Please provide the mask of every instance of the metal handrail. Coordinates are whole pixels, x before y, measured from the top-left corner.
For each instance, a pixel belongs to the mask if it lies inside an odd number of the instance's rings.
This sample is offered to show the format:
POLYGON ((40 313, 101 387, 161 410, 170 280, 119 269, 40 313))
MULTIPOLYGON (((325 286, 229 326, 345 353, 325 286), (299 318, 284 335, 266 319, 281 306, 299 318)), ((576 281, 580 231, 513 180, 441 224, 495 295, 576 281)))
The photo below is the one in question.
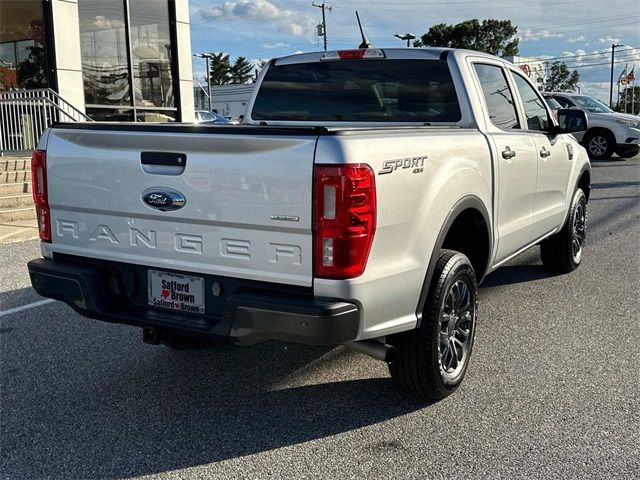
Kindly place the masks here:
POLYGON ((42 133, 55 122, 63 121, 72 122, 94 122, 91 118, 71 104, 51 89, 34 89, 32 90, 16 90, 0 92, 0 152, 17 151, 24 151, 33 149, 42 133))
POLYGON ((57 101, 62 103, 69 108, 78 114, 83 119, 88 122, 94 122, 94 120, 83 112, 68 102, 63 98, 56 92, 50 89, 49 88, 49 92, 57 101))

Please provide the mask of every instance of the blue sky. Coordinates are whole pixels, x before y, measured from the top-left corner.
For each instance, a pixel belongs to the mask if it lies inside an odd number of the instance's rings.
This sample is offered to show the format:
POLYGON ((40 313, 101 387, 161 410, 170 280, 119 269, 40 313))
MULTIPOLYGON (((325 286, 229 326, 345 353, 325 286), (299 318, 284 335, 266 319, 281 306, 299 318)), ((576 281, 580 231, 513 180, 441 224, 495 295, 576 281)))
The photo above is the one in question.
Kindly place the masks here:
MULTIPOLYGON (((332 8, 327 14, 327 36, 329 49, 356 48, 360 41, 354 11, 358 10, 368 38, 377 47, 402 47, 404 42, 394 38, 394 34, 409 32, 419 36, 435 23, 455 23, 472 18, 509 19, 518 26, 521 56, 567 57, 565 63, 581 73, 581 91, 608 101, 611 43, 625 44, 615 51, 619 62, 615 66, 616 80, 624 68, 636 65, 636 73, 640 73, 640 2, 636 0, 616 0, 607 2, 591 0, 533 0, 529 1, 517 0, 460 0, 440 1, 396 0, 388 2, 369 0, 326 1, 332 8)), ((234 58, 241 55, 253 60, 266 59, 303 51, 322 50, 322 39, 315 36, 315 27, 321 20, 321 10, 311 5, 313 1, 289 0, 190 0, 191 39, 193 52, 227 52, 234 58)), ((194 77, 204 79, 204 60, 194 59, 194 77)))

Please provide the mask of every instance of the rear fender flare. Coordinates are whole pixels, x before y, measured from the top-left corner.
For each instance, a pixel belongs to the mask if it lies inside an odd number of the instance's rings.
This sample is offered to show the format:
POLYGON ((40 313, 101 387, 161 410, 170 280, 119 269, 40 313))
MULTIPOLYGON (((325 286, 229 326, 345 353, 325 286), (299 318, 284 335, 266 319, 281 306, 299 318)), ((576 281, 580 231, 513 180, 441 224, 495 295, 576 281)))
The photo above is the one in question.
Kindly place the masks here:
MULTIPOLYGON (((435 267, 443 244, 449 230, 460 213, 470 208, 477 210, 481 213, 487 226, 488 235, 489 255, 493 250, 493 244, 492 225, 491 218, 484 204, 480 198, 474 195, 469 195, 458 201, 451 209, 448 214, 435 242, 434 248, 431 254, 424 281, 422 286, 416 311, 417 322, 416 328, 420 327, 422 319, 422 313, 427 300, 435 267)), ((485 272, 476 272, 479 284, 481 282, 485 272)))

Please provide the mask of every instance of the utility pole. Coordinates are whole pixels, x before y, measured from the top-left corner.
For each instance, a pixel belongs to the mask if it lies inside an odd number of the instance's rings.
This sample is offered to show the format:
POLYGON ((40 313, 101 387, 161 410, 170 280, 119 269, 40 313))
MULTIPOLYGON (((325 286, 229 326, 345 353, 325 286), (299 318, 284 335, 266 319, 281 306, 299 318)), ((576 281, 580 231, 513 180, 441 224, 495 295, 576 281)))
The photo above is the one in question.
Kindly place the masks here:
POLYGON ((332 7, 330 6, 326 6, 324 0, 321 5, 315 4, 317 3, 312 3, 312 6, 319 8, 321 8, 322 12, 322 25, 323 33, 324 47, 324 51, 327 51, 327 34, 326 23, 325 10, 331 11, 332 7))
POLYGON ((613 109, 613 87, 614 71, 614 67, 615 49, 625 45, 619 44, 612 44, 611 49, 612 47, 612 51, 611 66, 610 89, 610 103, 609 107, 613 109))

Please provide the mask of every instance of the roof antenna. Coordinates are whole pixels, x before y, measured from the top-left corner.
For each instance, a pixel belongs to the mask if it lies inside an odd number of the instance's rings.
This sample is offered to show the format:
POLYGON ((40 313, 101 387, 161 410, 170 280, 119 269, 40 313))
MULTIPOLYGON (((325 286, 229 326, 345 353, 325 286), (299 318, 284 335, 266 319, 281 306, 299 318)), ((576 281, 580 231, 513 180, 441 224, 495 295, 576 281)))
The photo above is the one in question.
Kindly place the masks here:
POLYGON ((362 43, 359 46, 360 49, 366 49, 371 47, 372 45, 368 40, 365 35, 362 27, 358 12, 356 11, 355 11, 362 39, 362 43))

